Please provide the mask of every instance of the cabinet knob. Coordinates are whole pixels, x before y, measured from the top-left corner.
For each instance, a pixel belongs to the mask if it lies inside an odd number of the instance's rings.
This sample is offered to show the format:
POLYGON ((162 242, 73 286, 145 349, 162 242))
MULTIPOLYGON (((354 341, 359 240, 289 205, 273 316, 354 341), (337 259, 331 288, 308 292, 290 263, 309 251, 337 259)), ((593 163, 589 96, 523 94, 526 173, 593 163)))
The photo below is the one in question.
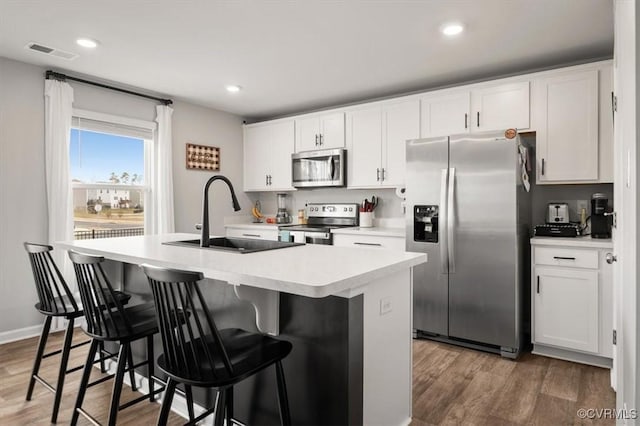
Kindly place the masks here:
POLYGON ((617 261, 617 256, 611 253, 606 253, 605 258, 605 259, 608 264, 612 264, 617 261))

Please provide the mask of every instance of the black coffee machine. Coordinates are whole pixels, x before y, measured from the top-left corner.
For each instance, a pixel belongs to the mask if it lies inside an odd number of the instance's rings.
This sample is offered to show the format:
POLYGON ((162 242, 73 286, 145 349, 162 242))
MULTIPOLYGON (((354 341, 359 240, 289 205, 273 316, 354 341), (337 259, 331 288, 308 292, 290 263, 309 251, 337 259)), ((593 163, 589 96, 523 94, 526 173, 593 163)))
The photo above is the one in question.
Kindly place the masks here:
POLYGON ((611 227, 609 223, 609 218, 605 214, 608 210, 608 199, 606 195, 602 193, 593 193, 591 200, 591 237, 601 239, 611 238, 611 227))

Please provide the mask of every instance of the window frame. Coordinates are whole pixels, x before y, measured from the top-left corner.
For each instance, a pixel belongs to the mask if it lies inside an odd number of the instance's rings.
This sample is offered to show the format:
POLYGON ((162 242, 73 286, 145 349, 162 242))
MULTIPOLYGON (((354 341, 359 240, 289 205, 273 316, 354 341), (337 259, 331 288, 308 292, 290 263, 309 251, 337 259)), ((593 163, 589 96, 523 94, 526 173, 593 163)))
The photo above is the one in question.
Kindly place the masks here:
POLYGON ((88 131, 139 139, 143 141, 144 153, 144 179, 146 183, 141 185, 135 184, 111 183, 81 183, 73 181, 73 177, 69 175, 71 192, 75 189, 108 189, 135 190, 142 191, 144 195, 144 234, 150 231, 151 219, 148 209, 152 206, 152 195, 155 191, 154 184, 154 178, 155 174, 153 157, 155 149, 155 141, 157 133, 157 124, 149 121, 73 108, 71 130, 88 131), (105 124, 102 129, 84 128, 81 124, 83 119, 105 124), (141 137, 146 131, 148 137, 141 137), (141 131, 139 135, 133 134, 137 131, 141 131), (117 133, 118 127, 123 133, 117 133))

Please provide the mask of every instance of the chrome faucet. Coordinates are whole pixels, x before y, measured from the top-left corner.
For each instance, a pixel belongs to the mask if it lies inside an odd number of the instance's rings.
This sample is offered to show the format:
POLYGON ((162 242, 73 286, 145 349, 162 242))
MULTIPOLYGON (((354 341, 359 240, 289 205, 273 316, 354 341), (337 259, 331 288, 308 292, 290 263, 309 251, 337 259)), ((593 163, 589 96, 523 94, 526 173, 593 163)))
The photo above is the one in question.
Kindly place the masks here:
POLYGON ((229 188, 232 199, 234 211, 239 211, 241 208, 236 197, 234 189, 229 179, 221 175, 215 175, 208 180, 204 186, 203 195, 202 226, 201 224, 201 236, 200 247, 209 247, 209 224, 208 201, 208 193, 209 187, 213 181, 220 180, 224 181, 229 188))

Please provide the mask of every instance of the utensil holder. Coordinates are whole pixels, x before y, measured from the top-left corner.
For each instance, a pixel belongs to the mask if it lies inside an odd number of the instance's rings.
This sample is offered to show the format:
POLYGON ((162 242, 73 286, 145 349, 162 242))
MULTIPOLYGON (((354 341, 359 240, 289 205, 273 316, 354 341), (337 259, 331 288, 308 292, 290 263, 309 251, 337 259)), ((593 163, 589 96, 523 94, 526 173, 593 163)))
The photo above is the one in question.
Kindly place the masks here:
POLYGON ((359 226, 364 228, 369 227, 373 227, 374 212, 360 212, 359 222, 359 226))

